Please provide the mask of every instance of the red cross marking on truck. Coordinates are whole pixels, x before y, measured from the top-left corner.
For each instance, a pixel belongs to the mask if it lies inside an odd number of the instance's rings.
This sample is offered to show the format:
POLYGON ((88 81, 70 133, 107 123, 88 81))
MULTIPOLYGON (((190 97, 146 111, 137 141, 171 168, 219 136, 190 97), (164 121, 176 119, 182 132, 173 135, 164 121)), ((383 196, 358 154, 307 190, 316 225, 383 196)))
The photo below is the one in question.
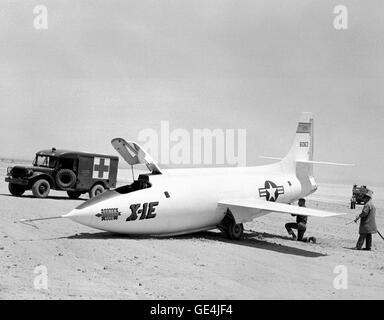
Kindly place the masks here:
POLYGON ((109 167, 110 169, 109 163, 110 163, 109 159, 99 158, 95 158, 94 167, 94 178, 96 178, 95 176, 95 172, 97 174, 97 178, 102 179, 104 179, 108 178, 108 174, 106 178, 105 178, 104 173, 109 173, 109 167), (97 160, 99 160, 98 162, 97 164, 97 160))

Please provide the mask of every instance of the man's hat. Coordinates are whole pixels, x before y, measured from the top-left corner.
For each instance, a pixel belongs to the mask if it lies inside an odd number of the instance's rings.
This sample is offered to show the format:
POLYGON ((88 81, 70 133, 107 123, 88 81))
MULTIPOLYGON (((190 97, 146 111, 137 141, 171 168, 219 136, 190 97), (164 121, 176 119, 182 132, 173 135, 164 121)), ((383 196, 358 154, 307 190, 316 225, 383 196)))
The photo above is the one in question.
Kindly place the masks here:
POLYGON ((371 198, 372 198, 373 192, 372 190, 367 189, 366 194, 365 195, 371 198))

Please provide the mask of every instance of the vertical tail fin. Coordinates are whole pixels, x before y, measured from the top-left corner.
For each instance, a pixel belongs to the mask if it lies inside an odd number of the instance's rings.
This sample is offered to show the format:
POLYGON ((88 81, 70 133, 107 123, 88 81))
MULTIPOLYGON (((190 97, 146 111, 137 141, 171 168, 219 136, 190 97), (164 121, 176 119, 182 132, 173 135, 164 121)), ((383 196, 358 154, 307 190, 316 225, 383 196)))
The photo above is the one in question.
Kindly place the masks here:
POLYGON ((313 133, 314 121, 312 113, 305 112, 301 114, 300 120, 297 127, 295 138, 290 150, 286 156, 283 160, 283 162, 292 163, 299 161, 304 161, 313 160, 313 154, 314 150, 313 145, 313 133))
POLYGON ((290 150, 286 156, 282 159, 281 164, 286 173, 295 173, 302 186, 302 194, 308 194, 316 190, 317 188, 313 175, 313 164, 309 162, 307 163, 304 161, 313 161, 314 147, 314 121, 312 113, 306 112, 302 113, 298 124, 294 141, 290 150))
POLYGON ((295 138, 292 146, 288 153, 284 158, 266 157, 261 157, 269 159, 280 160, 278 164, 283 172, 288 175, 296 175, 296 176, 300 182, 301 188, 301 196, 303 197, 317 190, 317 186, 313 174, 313 164, 347 166, 353 166, 353 164, 318 161, 314 161, 314 119, 311 113, 303 112, 297 127, 295 138))

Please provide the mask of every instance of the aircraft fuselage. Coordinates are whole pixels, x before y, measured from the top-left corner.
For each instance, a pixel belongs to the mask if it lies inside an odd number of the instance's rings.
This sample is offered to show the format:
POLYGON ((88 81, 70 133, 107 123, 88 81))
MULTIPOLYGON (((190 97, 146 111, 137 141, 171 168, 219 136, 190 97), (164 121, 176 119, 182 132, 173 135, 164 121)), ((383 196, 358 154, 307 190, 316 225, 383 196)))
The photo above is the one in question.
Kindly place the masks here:
POLYGON ((286 175, 277 163, 268 166, 237 168, 198 169, 170 170, 161 175, 153 175, 149 176, 151 187, 124 194, 116 191, 109 191, 81 205, 68 214, 68 217, 82 224, 95 228, 117 233, 129 234, 164 235, 163 236, 190 233, 215 228, 223 219, 226 213, 218 207, 218 201, 235 198, 258 198, 271 201, 290 203, 304 196, 301 184, 295 175, 286 175))

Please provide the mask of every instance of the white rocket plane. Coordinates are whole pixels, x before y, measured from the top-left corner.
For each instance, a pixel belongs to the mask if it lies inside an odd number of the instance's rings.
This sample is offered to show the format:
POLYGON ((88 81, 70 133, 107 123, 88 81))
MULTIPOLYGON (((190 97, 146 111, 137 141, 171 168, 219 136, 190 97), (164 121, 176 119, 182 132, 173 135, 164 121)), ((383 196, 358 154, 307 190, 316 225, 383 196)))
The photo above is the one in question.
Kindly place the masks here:
POLYGON ((180 235, 218 228, 227 234, 230 239, 240 239, 243 235, 243 224, 271 212, 321 217, 328 217, 341 214, 290 205, 295 201, 316 191, 317 187, 313 174, 313 164, 338 164, 334 163, 313 161, 313 136, 314 122, 311 113, 303 113, 298 124, 293 144, 287 155, 278 162, 267 165, 252 167, 170 169, 163 172, 140 146, 134 142, 127 142, 121 138, 111 140, 112 145, 130 165, 145 164, 151 173, 141 175, 131 184, 107 191, 83 203, 67 214, 60 217, 71 219, 86 226, 115 233, 137 235, 163 236, 180 235))

